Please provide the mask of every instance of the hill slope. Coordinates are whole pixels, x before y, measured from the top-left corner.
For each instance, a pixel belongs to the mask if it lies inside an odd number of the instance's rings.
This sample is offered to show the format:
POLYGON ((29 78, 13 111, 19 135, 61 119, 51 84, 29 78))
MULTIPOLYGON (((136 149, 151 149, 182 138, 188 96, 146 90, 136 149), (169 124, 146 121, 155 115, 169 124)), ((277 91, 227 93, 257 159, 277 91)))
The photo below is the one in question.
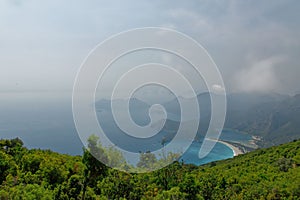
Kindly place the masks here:
POLYGON ((198 167, 177 162, 156 172, 140 174, 130 174, 107 168, 102 164, 96 161, 85 151, 83 158, 54 153, 48 150, 28 150, 22 146, 22 140, 0 140, 0 199, 82 199, 84 187, 85 199, 300 199, 300 140, 279 146, 258 150, 226 160, 212 163, 198 167))
POLYGON ((247 132, 252 135, 255 135, 263 137, 263 141, 258 145, 265 147, 267 147, 284 143, 300 138, 300 95, 295 95, 297 96, 287 98, 281 101, 276 101, 264 103, 254 106, 250 109, 242 113, 244 116, 243 118, 233 119, 235 115, 228 115, 228 118, 231 118, 232 121, 235 121, 235 125, 232 124, 232 128, 247 132))

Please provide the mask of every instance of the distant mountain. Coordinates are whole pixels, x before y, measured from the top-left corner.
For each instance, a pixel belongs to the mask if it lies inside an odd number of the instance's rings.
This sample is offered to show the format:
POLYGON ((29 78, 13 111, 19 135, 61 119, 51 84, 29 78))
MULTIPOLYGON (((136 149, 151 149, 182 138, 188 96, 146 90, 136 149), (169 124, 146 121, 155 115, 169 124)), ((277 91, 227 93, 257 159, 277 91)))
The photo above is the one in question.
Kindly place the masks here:
MULTIPOLYGON (((292 97, 286 95, 282 95, 274 93, 237 93, 227 95, 227 111, 226 115, 225 128, 238 130, 253 135, 263 137, 258 146, 270 146, 294 140, 300 138, 300 94, 292 97)), ((195 119, 187 115, 181 119, 181 113, 179 101, 185 102, 188 105, 192 102, 192 98, 187 98, 179 97, 179 99, 174 99, 162 104, 167 113, 167 120, 159 138, 172 138, 178 129, 180 121, 184 123, 195 123, 195 119)), ((204 136, 207 130, 210 121, 211 113, 211 102, 210 95, 217 99, 219 98, 217 94, 202 93, 197 95, 200 111, 200 117, 201 119, 199 123, 198 134, 204 136)), ((130 114, 135 123, 141 126, 144 126, 150 123, 149 110, 151 106, 145 102, 133 97, 129 102, 129 108, 130 114)), ((118 131, 117 125, 112 124, 113 119, 111 109, 111 100, 101 100, 96 103, 96 108, 98 112, 98 118, 101 118, 103 124, 110 130, 118 131)), ((128 113, 120 105, 126 103, 126 100, 118 99, 113 102, 116 106, 116 110, 120 113, 128 113)), ((160 124, 163 119, 157 118, 152 127, 160 124)), ((187 110, 192 112, 193 106, 187 106, 187 110)))
POLYGON ((230 128, 237 127, 244 123, 244 122, 248 120, 249 116, 249 111, 252 111, 254 107, 256 107, 263 104, 265 105, 267 104, 271 104, 279 102, 289 98, 289 96, 275 93, 263 93, 253 92, 251 93, 235 93, 227 95, 227 115, 225 125, 225 127, 230 128))
POLYGON ((282 101, 288 98, 289 98, 289 96, 276 93, 264 93, 256 92, 252 92, 250 93, 234 93, 227 95, 228 105, 228 107, 232 110, 246 110, 252 107, 263 103, 276 102, 282 101))
POLYGON ((267 102, 256 105, 245 111, 243 119, 238 120, 232 119, 233 115, 228 115, 229 120, 233 121, 236 120, 236 123, 230 127, 242 131, 244 131, 250 134, 259 136, 263 137, 260 146, 271 146, 291 141, 300 138, 300 95, 295 95, 297 96, 290 97, 280 101, 275 101, 267 102))
MULTIPOLYGON (((196 95, 198 96, 197 97, 197 100, 199 104, 201 118, 210 118, 211 106, 210 94, 207 92, 196 95)), ((166 109, 169 110, 170 110, 170 112, 175 114, 180 115, 180 108, 178 99, 174 99, 172 100, 167 102, 163 104, 166 109)), ((191 98, 187 98, 179 97, 179 99, 188 105, 190 105, 193 99, 191 98)), ((196 109, 191 106, 186 109, 191 110, 196 109)), ((189 119, 184 119, 185 121, 189 120, 193 120, 195 119, 187 118, 189 119)), ((212 95, 217 97, 217 95, 213 94, 212 95)))
MULTIPOLYGON (((131 98, 129 101, 129 110, 132 118, 135 122, 136 123, 142 126, 147 124, 150 122, 150 118, 148 113, 149 111, 150 105, 136 98, 131 98)), ((102 118, 100 119, 106 120, 111 118, 112 117, 111 104, 113 102, 115 110, 119 112, 120 113, 124 113, 128 111, 121 106, 126 105, 127 101, 128 100, 122 99, 116 99, 112 101, 110 100, 105 99, 101 99, 95 103, 96 109, 98 113, 101 113, 102 118)))

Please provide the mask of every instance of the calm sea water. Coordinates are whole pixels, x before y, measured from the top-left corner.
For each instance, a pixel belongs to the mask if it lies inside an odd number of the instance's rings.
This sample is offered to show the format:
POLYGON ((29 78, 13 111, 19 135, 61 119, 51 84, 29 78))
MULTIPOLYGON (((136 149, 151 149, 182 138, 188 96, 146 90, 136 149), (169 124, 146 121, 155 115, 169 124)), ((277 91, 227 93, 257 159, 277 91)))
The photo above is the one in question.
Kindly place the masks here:
MULTIPOLYGON (((50 149, 57 152, 74 155, 78 155, 82 154, 82 149, 83 145, 77 134, 73 120, 71 102, 71 93, 64 93, 60 94, 47 92, 33 93, 0 93, 0 138, 11 138, 20 137, 24 142, 26 147, 33 148, 50 149)), ((201 160, 198 158, 198 154, 201 144, 197 142, 194 142, 181 158, 186 163, 192 163, 198 165, 214 161, 233 157, 233 151, 225 145, 217 143, 212 151, 207 157, 201 160)), ((226 140, 241 141, 248 140, 250 136, 231 131, 227 131, 222 134, 221 138, 226 140)))
POLYGON ((72 116, 71 93, 63 93, 59 94, 50 92, 27 93, 0 93, 0 138, 13 138, 18 137, 22 139, 26 147, 33 148, 50 149, 57 152, 74 155, 78 155, 82 154, 82 144, 76 132, 72 116))

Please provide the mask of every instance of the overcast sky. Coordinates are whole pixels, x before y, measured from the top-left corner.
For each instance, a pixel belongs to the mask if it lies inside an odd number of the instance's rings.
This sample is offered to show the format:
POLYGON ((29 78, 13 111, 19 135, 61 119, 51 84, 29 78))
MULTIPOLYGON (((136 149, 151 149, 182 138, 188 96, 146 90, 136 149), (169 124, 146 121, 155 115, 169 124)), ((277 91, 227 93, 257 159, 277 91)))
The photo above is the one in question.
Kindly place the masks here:
POLYGON ((160 0, 110 1, 89 0, 85 1, 73 0, 46 0, 42 1, 34 0, 0 0, 0 91, 47 90, 71 90, 79 67, 92 48, 108 37, 121 31, 136 28, 153 26, 166 27, 180 31, 192 37, 205 47, 216 63, 222 74, 227 90, 231 92, 248 91, 276 92, 293 94, 300 91, 299 77, 300 73, 299 63, 300 59, 300 0, 233 0, 223 1, 219 0, 165 1, 160 0))

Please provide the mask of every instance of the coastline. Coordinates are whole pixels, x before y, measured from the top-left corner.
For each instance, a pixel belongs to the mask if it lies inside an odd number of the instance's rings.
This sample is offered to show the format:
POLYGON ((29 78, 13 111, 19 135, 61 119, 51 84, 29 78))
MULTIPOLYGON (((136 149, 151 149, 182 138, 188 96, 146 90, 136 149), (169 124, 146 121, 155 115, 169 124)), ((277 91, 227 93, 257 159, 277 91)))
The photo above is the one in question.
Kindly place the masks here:
POLYGON ((233 145, 228 142, 222 140, 218 140, 209 138, 205 138, 208 140, 217 142, 225 145, 230 148, 233 152, 233 156, 235 156, 233 157, 246 153, 244 152, 239 148, 233 145))
POLYGON ((227 142, 220 140, 216 141, 220 143, 221 143, 232 149, 234 156, 237 156, 243 154, 245 153, 239 148, 227 142))

